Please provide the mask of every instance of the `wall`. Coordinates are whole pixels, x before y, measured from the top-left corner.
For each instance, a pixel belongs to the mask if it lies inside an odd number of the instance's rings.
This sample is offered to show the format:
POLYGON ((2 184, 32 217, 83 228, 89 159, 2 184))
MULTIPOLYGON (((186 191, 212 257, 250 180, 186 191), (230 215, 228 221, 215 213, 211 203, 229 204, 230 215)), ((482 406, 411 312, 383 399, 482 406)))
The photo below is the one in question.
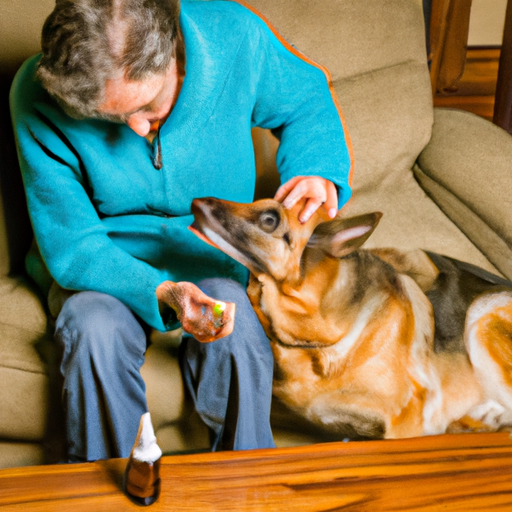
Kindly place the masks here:
POLYGON ((507 0, 473 0, 470 22, 469 40, 468 41, 469 46, 497 46, 501 45, 507 0))

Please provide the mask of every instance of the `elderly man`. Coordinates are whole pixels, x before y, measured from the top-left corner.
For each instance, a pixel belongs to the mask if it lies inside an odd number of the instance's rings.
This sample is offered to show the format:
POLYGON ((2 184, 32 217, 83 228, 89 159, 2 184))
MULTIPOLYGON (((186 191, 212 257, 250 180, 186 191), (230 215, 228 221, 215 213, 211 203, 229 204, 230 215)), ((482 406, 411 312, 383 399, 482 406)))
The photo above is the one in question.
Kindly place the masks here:
MULTIPOLYGON (((196 239, 186 228, 192 223, 190 205, 195 197, 211 196, 243 202, 252 202, 256 180, 251 127, 271 128, 280 141, 277 162, 283 184, 276 196, 288 208, 305 199, 299 219, 304 222, 320 206, 333 217, 350 196, 349 179, 351 164, 346 135, 325 72, 289 46, 250 7, 235 1, 124 0, 60 0, 42 28, 42 54, 29 59, 20 70, 11 89, 11 107, 30 214, 39 252, 28 259, 30 275, 43 284, 48 274, 63 288, 75 291, 64 303, 56 319, 55 339, 64 347, 62 366, 69 460, 81 461, 128 456, 137 433, 139 419, 147 410, 144 383, 139 372, 147 345, 148 328, 167 330, 180 325, 166 291, 171 283, 195 283, 207 296, 237 304, 233 333, 209 344, 192 327, 184 334, 180 361, 185 380, 199 413, 209 427, 213 449, 243 449, 274 446, 269 421, 273 361, 268 342, 245 294, 246 270, 219 251, 196 239)), ((180 287, 184 302, 193 300, 196 286, 180 287)), ((187 311, 181 311, 179 319, 185 325, 187 311)), ((191 325, 201 325, 201 318, 194 317, 191 325)))

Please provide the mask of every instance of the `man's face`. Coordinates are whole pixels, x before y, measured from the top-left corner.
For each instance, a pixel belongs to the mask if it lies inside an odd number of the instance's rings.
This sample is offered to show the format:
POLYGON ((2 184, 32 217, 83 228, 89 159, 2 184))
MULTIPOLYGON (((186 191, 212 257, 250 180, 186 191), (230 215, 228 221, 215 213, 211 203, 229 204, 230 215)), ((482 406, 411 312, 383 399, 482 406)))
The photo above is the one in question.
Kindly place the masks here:
POLYGON ((179 80, 176 61, 173 60, 168 71, 162 74, 149 77, 141 81, 127 80, 124 76, 106 81, 104 101, 97 110, 100 116, 116 122, 126 123, 134 132, 141 136, 145 137, 151 132, 157 129, 158 125, 167 118, 175 102, 179 89, 179 80))

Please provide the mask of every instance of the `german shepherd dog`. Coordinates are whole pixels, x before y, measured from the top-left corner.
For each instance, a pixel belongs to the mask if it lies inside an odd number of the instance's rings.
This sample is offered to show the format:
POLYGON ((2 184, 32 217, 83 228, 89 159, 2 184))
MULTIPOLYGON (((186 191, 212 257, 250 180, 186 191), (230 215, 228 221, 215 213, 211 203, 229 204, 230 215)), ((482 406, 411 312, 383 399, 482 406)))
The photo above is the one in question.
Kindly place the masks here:
POLYGON ((426 251, 403 252, 393 249, 361 249, 379 222, 381 213, 329 220, 321 209, 304 225, 297 220, 302 203, 289 210, 274 200, 262 200, 249 204, 240 204, 211 198, 195 199, 192 205, 195 220, 190 230, 247 267, 251 274, 248 291, 251 302, 270 340, 275 358, 274 394, 286 406, 335 438, 399 438, 462 431, 495 431, 512 426, 512 283, 469 264, 426 251))

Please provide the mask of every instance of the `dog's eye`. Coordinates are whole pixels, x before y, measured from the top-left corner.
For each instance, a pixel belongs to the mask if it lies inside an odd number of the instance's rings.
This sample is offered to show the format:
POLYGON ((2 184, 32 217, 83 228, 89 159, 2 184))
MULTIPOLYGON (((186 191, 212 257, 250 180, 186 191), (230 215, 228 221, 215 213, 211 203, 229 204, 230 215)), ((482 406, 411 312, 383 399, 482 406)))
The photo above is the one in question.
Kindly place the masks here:
POLYGON ((262 230, 268 233, 272 233, 278 227, 280 219, 279 220, 279 215, 275 210, 270 210, 265 212, 260 216, 259 220, 259 224, 262 230))

